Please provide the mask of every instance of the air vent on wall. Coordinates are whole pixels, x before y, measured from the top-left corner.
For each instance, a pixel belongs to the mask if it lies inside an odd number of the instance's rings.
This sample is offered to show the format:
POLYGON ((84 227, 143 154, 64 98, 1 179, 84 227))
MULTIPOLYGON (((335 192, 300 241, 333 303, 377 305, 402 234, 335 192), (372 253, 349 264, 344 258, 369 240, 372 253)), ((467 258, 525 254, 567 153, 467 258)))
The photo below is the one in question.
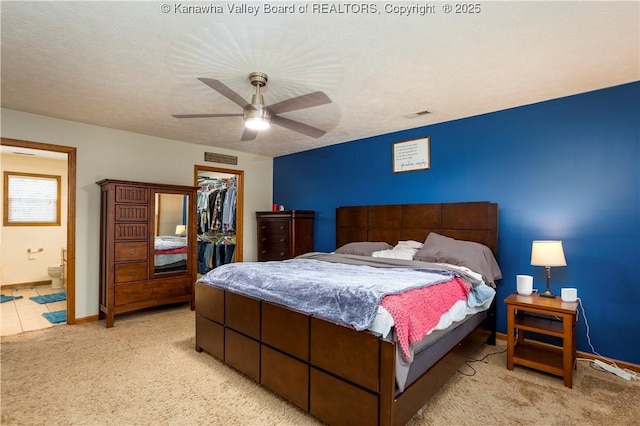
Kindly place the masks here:
POLYGON ((405 115, 403 116, 406 118, 414 118, 425 115, 432 113, 428 110, 424 110, 422 111, 421 111, 405 115))

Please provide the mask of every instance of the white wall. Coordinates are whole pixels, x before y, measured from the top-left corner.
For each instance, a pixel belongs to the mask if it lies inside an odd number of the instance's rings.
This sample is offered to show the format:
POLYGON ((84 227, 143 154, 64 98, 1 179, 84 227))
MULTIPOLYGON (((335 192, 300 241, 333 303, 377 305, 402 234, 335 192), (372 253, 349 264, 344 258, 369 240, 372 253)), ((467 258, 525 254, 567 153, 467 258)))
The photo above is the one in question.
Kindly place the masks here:
POLYGON ((169 236, 175 236, 176 226, 182 223, 184 204, 184 196, 177 194, 156 194, 156 202, 155 223, 157 227, 155 231, 156 235, 169 236))
MULTIPOLYGON (((61 225, 43 226, 2 226, 2 243, 0 247, 0 285, 11 284, 30 283, 50 280, 47 270, 48 266, 61 263, 61 248, 66 248, 67 228, 67 160, 21 156, 23 155, 2 154, 0 167, 1 171, 54 175, 61 177, 61 225), (30 258, 27 249, 38 250, 42 248, 44 251, 33 254, 30 258)), ((4 196, 2 198, 0 210, 4 210, 4 196)), ((4 194, 4 179, 0 185, 4 194)))
POLYGON ((1 109, 1 137, 67 146, 77 147, 76 200, 76 315, 77 319, 98 314, 99 277, 99 216, 100 206, 99 187, 94 183, 105 178, 184 185, 193 185, 194 164, 215 167, 233 168, 244 171, 244 216, 243 255, 245 261, 256 260, 256 236, 255 211, 270 210, 272 195, 273 158, 137 134, 5 109, 1 109), (204 162, 204 151, 238 156, 238 165, 234 166, 204 162))

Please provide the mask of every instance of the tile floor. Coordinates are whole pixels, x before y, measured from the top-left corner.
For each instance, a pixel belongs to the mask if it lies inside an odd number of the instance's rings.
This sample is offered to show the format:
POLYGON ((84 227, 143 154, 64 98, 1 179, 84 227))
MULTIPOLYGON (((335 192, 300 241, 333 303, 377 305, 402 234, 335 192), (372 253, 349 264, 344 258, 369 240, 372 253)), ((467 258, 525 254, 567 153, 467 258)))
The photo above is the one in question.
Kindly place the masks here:
MULTIPOLYGON (((42 313, 66 309, 67 300, 58 302, 45 304, 39 304, 29 299, 33 296, 56 293, 63 291, 63 289, 57 288, 51 288, 51 286, 37 286, 23 288, 2 290, 2 294, 6 296, 24 296, 20 299, 0 303, 0 319, 1 317, 0 336, 6 336, 16 334, 27 331, 42 329, 55 326, 42 316, 42 313)), ((54 325, 66 325, 66 323, 62 323, 54 325)))

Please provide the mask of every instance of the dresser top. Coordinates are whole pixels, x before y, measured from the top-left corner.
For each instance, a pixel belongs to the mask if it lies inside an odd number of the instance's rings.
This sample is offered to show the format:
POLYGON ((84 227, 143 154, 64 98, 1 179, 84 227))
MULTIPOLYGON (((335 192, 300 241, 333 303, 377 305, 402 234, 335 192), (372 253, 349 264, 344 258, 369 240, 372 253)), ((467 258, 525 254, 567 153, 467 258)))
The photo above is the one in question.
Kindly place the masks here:
POLYGON ((95 183, 103 188, 112 185, 123 185, 141 187, 157 188, 170 189, 180 191, 193 191, 197 189, 197 187, 193 186, 178 185, 170 184, 154 183, 142 182, 130 181, 111 179, 104 179, 95 183))
POLYGON ((284 211, 268 211, 256 212, 256 217, 259 218, 314 218, 314 212, 310 210, 286 210, 284 211))

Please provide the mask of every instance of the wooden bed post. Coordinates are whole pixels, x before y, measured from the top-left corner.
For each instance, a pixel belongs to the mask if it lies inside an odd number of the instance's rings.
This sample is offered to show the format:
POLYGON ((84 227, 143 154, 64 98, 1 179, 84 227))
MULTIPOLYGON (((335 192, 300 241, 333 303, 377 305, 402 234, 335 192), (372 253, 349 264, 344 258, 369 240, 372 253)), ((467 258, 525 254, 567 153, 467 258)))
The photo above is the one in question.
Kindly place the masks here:
POLYGON ((487 317, 485 321, 485 328, 490 331, 490 335, 487 339, 487 344, 494 346, 496 345, 497 318, 496 314, 497 311, 497 293, 493 300, 489 309, 487 317))
POLYGON ((380 344, 380 352, 379 405, 379 425, 392 425, 394 417, 393 412, 395 393, 395 355, 396 351, 393 343, 381 339, 380 344))

